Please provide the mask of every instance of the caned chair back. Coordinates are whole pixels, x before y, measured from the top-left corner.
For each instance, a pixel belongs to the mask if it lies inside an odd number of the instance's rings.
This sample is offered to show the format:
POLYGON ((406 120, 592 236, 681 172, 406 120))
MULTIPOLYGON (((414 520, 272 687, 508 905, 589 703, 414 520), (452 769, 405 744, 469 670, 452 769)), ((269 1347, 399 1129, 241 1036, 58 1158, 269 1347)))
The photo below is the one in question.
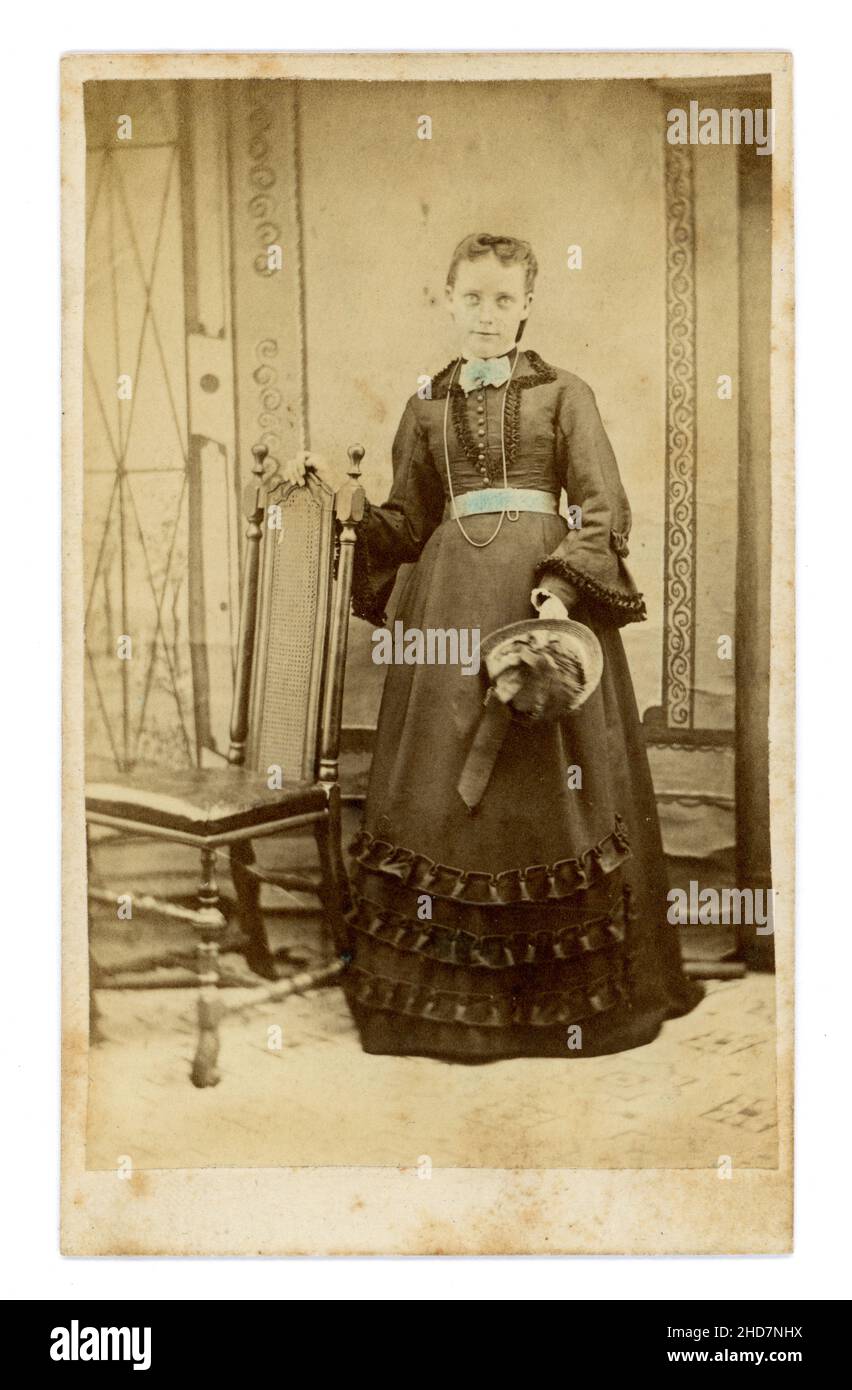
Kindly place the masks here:
POLYGON ((249 733, 246 762, 253 770, 273 774, 278 768, 283 782, 315 780, 318 770, 323 686, 326 675, 333 583, 334 493, 311 473, 302 487, 279 482, 266 492, 260 554, 255 653, 249 713, 249 733))
POLYGON ((254 447, 253 481, 244 492, 244 511, 248 517, 229 761, 278 778, 282 784, 320 780, 326 784, 336 782, 343 684, 356 523, 364 513, 364 494, 359 482, 362 447, 350 447, 349 481, 336 494, 310 470, 303 487, 264 477, 265 446, 254 447), (339 553, 335 579, 336 528, 339 553))

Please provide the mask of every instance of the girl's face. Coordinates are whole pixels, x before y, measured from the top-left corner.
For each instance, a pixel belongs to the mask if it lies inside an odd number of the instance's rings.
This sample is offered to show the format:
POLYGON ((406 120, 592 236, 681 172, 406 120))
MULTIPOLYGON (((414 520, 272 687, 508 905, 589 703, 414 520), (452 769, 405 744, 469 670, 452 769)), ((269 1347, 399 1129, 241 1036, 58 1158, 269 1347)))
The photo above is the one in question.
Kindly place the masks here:
POLYGON ((514 347, 520 323, 528 317, 533 295, 525 291, 525 268, 522 264, 504 265, 492 252, 473 261, 463 260, 457 265, 455 285, 446 287, 447 306, 457 328, 462 355, 471 358, 491 358, 506 354, 514 347))

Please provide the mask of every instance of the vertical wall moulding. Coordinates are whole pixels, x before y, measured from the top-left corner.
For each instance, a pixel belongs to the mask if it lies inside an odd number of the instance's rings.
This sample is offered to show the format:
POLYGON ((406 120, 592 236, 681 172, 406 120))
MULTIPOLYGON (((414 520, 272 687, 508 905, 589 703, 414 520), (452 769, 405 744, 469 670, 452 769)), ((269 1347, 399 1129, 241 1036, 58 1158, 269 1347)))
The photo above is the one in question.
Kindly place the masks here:
POLYGON ((666 290, 666 491, 664 572, 663 713, 670 729, 693 728, 693 702, 695 635, 696 543, 696 463, 697 459, 695 253, 693 151, 690 145, 665 145, 666 290))
POLYGON ((227 159, 227 112, 218 82, 194 81, 178 83, 182 152, 183 257, 185 290, 187 400, 189 419, 189 502, 191 523, 188 540, 190 571, 189 617, 198 761, 219 760, 227 747, 239 608, 239 486, 233 390, 234 348, 230 285, 231 272, 230 217, 227 159))

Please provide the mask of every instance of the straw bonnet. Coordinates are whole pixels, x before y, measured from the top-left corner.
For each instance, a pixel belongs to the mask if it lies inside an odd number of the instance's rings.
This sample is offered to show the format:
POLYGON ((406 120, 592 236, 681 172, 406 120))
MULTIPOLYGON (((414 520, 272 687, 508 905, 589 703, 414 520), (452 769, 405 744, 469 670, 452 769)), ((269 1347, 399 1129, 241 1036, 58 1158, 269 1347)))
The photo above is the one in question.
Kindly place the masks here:
POLYGON ((592 630, 575 620, 534 618, 502 627, 483 640, 479 650, 491 682, 492 696, 510 707, 514 716, 525 721, 555 721, 579 709, 599 685, 603 669, 603 656, 599 642, 592 630))
POLYGON ((501 627, 480 643, 480 652, 490 683, 485 705, 456 788, 471 814, 475 812, 485 792, 512 720, 528 724, 557 720, 578 710, 598 687, 603 669, 603 656, 597 637, 589 628, 571 619, 557 620, 535 618, 501 627))

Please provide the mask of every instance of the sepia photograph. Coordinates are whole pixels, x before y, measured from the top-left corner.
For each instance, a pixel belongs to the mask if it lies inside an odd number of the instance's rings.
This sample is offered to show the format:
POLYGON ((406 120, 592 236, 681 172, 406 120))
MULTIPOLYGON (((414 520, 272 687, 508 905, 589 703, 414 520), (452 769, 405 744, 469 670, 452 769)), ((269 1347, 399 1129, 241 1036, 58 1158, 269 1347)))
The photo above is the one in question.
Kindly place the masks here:
POLYGON ((780 1253, 791 1249, 793 768, 792 164, 789 54, 745 52, 664 54, 79 55, 63 59, 65 850, 63 1030, 63 1247, 68 1254, 780 1253))

